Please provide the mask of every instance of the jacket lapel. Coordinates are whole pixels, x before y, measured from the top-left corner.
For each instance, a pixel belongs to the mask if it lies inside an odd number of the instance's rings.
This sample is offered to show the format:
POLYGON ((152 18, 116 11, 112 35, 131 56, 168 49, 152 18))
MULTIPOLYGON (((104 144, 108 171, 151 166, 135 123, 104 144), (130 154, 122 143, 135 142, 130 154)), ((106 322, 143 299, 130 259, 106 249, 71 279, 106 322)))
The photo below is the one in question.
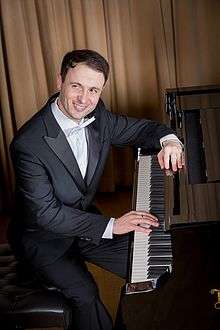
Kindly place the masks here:
POLYGON ((43 137, 46 142, 50 148, 56 155, 66 168, 75 181, 75 183, 80 191, 85 192, 86 190, 86 186, 81 174, 81 173, 76 160, 67 140, 63 132, 55 119, 53 115, 49 103, 42 115, 46 126, 48 135, 43 137))
POLYGON ((87 129, 87 133, 88 153, 88 163, 86 175, 86 181, 87 185, 89 185, 94 175, 100 157, 101 145, 99 134, 97 127, 97 122, 93 122, 95 123, 90 124, 87 129))

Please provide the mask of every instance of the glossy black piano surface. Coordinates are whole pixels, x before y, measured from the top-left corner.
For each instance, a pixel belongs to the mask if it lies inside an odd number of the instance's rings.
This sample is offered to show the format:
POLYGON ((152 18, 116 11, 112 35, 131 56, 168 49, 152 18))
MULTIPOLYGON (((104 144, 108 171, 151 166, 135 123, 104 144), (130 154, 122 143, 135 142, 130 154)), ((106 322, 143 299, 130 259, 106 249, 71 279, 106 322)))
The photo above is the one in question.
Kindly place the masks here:
POLYGON ((197 225, 180 228, 176 227, 171 232, 173 259, 173 266, 170 278, 159 288, 146 293, 139 293, 131 295, 122 295, 117 323, 116 330, 220 330, 220 309, 215 309, 215 304, 217 301, 217 295, 212 295, 211 290, 216 288, 220 290, 220 242, 219 236, 220 230, 220 223, 214 224, 209 224, 197 225))

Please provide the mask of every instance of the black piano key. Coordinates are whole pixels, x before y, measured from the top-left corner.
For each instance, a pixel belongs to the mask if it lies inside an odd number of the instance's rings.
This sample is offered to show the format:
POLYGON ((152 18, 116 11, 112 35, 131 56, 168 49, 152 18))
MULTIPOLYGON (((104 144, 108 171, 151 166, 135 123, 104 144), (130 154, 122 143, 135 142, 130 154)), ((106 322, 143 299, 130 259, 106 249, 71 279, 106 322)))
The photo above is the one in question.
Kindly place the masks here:
POLYGON ((152 249, 148 251, 148 255, 151 256, 158 255, 156 256, 163 255, 171 255, 172 252, 170 247, 167 248, 169 249, 163 248, 165 249, 158 249, 160 250, 156 249, 152 249))
POLYGON ((171 258, 169 257, 164 257, 166 256, 163 257, 162 255, 158 257, 151 257, 148 259, 148 263, 151 265, 156 265, 160 266, 161 264, 161 266, 170 264, 171 260, 171 258))
POLYGON ((149 238, 149 242, 152 243, 159 241, 160 242, 166 241, 170 241, 170 237, 166 235, 167 236, 157 235, 151 235, 149 238))

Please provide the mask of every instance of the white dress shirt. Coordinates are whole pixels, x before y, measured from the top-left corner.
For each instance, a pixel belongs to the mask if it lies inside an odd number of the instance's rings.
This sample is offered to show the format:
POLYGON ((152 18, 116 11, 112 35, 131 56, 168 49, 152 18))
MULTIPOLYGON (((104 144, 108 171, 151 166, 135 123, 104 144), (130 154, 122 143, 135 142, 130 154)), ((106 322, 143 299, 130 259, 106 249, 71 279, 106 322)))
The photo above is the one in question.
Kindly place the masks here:
POLYGON ((54 103, 53 102, 51 106, 53 115, 64 133, 71 148, 73 152, 77 162, 83 178, 85 178, 86 171, 88 162, 88 151, 85 127, 95 120, 95 117, 85 120, 87 119, 82 118, 80 122, 78 123, 73 120, 65 115, 59 108, 57 102, 57 98, 54 103))

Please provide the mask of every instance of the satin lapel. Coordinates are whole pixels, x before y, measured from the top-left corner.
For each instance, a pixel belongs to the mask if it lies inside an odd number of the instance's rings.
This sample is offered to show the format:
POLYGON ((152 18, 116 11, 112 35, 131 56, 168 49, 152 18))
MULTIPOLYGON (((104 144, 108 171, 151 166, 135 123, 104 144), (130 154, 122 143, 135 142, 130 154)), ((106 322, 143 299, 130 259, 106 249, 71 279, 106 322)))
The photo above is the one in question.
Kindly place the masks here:
POLYGON ((87 168, 86 179, 87 185, 89 185, 94 175, 100 157, 101 145, 99 133, 95 122, 94 123, 94 124, 89 125, 87 129, 88 141, 88 164, 87 168))
POLYGON ((67 169, 74 180, 76 184, 80 191, 85 192, 86 188, 85 183, 83 179, 77 163, 73 153, 65 136, 62 130, 61 130, 52 113, 50 107, 48 107, 43 115, 45 124, 47 125, 48 136, 44 136, 44 139, 48 145, 67 169))

